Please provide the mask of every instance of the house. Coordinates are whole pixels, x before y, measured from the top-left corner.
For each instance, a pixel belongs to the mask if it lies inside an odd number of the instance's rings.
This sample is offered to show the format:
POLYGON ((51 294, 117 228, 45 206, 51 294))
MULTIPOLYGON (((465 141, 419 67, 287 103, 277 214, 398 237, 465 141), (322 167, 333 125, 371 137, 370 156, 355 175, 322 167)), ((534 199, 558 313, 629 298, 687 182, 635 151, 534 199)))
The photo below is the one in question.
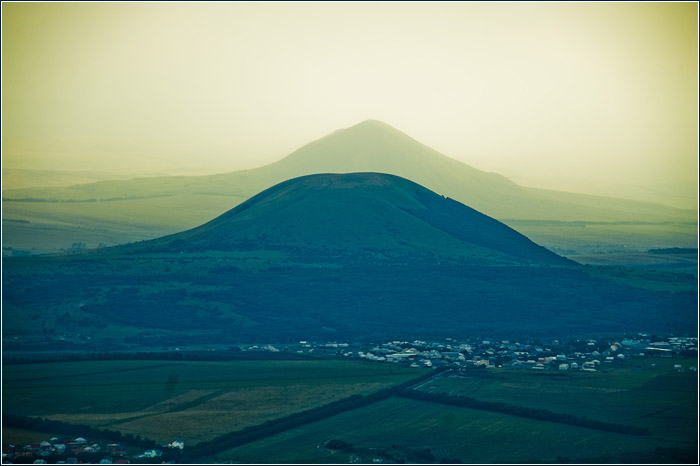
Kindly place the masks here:
POLYGON ((158 457, 162 455, 162 451, 158 450, 154 450, 152 449, 150 450, 146 450, 143 455, 144 457, 149 458, 153 458, 158 457))
POLYGON ((174 448, 178 448, 182 450, 184 447, 184 441, 180 439, 174 439, 169 445, 169 447, 174 448))

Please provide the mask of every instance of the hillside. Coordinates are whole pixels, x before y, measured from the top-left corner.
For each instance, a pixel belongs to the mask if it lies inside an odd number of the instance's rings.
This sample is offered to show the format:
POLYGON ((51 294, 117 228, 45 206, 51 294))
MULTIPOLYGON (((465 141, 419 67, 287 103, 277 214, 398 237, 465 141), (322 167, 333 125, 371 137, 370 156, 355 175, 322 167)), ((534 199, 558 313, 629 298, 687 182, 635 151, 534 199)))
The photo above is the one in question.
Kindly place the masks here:
POLYGON ((115 244, 150 238, 197 226, 268 187, 294 177, 320 173, 378 172, 401 176, 503 221, 534 238, 547 247, 564 250, 568 247, 585 248, 593 242, 608 249, 621 248, 626 242, 640 250, 670 246, 689 247, 695 242, 697 212, 640 202, 543 190, 521 187, 501 175, 484 172, 439 153, 386 124, 373 120, 369 120, 309 143, 277 162, 260 168, 210 176, 141 178, 127 181, 107 181, 57 188, 3 190, 4 219, 27 221, 31 224, 8 222, 3 245, 21 249, 54 249, 59 238, 67 245, 81 241, 94 248, 98 243, 115 244), (605 222, 614 228, 593 230, 593 239, 585 238, 592 231, 583 229, 586 222, 605 222), (561 230, 552 222, 581 221, 580 228, 561 230), (664 225, 663 232, 650 231, 641 224, 664 225), (531 221, 550 222, 545 227, 531 221), (567 244, 560 241, 565 235, 567 244))
POLYGON ((463 204, 441 196, 410 181, 393 175, 374 173, 308 175, 283 182, 264 191, 210 222, 189 231, 146 242, 117 248, 117 251, 176 252, 252 250, 259 249, 293 252, 303 260, 304 255, 321 253, 351 257, 363 253, 392 257, 405 255, 437 257, 446 260, 457 259, 484 262, 533 262, 563 265, 569 262, 528 239, 505 225, 463 204))
POLYGON ((471 208, 400 177, 374 173, 312 175, 289 180, 269 188, 222 215, 194 229, 161 238, 70 255, 5 258, 3 269, 3 341, 13 348, 40 348, 53 345, 93 345, 178 345, 197 342, 282 341, 329 339, 447 337, 460 334, 519 335, 565 335, 620 331, 687 331, 696 327, 697 288, 694 276, 668 273, 609 271, 576 265, 538 245, 503 224, 471 208))

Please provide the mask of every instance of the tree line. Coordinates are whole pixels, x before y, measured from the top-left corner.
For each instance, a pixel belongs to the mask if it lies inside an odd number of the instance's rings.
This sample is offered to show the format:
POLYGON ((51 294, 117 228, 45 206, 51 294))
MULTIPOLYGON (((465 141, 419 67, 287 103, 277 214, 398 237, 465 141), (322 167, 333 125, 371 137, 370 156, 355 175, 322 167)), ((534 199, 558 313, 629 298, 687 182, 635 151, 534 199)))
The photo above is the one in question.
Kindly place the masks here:
POLYGON ((155 360, 178 361, 228 361, 251 360, 314 360, 319 358, 310 355, 286 352, 242 351, 238 348, 232 347, 226 350, 218 351, 200 351, 196 350, 170 351, 116 352, 87 352, 59 353, 36 356, 5 356, 2 361, 4 365, 41 363, 116 360, 155 360))
POLYGON ((155 449, 158 445, 155 441, 138 435, 128 434, 122 434, 121 432, 105 429, 99 429, 87 425, 75 424, 37 417, 22 416, 2 413, 2 427, 12 427, 50 433, 54 435, 66 435, 76 437, 85 437, 89 439, 96 439, 112 441, 115 443, 121 443, 144 449, 155 449))
POLYGON ((499 402, 478 400, 470 397, 440 393, 431 393, 418 390, 406 389, 397 393, 398 396, 421 401, 425 401, 467 408, 483 410, 501 413, 526 418, 559 423, 617 433, 642 436, 651 434, 648 429, 640 427, 613 423, 590 419, 584 416, 579 417, 571 414, 557 413, 544 409, 532 408, 499 402))

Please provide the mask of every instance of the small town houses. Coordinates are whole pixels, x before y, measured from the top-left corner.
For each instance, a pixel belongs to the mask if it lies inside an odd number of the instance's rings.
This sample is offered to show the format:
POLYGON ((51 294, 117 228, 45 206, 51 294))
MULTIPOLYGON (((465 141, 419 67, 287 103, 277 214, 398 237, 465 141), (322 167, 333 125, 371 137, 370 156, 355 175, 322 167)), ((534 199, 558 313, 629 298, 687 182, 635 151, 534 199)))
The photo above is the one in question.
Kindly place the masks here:
MULTIPOLYGON (((20 445, 3 445, 2 458, 2 464, 23 463, 46 464, 50 463, 61 464, 82 464, 86 463, 109 464, 119 464, 142 463, 146 459, 160 459, 163 455, 163 450, 156 449, 142 450, 122 444, 114 443, 103 443, 91 442, 82 437, 72 438, 54 437, 41 443, 20 445)), ((162 446, 164 450, 182 451, 184 447, 184 441, 177 439, 168 444, 162 446)))

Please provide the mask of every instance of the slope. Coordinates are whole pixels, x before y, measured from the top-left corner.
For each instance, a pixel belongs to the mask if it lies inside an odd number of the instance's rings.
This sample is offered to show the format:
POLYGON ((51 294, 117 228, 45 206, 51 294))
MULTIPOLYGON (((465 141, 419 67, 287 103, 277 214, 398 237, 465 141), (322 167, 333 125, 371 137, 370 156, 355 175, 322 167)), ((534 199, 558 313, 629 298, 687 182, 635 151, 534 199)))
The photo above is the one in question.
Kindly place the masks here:
POLYGON ((394 256, 398 254, 427 255, 448 259, 458 257, 463 260, 501 260, 532 261, 549 264, 566 264, 570 263, 503 224, 467 206, 439 195, 401 177, 377 173, 308 175, 283 182, 264 191, 210 222, 189 231, 115 250, 120 251, 132 250, 154 252, 228 251, 246 249, 273 249, 287 252, 297 250, 317 254, 322 250, 335 255, 356 256, 364 251, 394 256))

